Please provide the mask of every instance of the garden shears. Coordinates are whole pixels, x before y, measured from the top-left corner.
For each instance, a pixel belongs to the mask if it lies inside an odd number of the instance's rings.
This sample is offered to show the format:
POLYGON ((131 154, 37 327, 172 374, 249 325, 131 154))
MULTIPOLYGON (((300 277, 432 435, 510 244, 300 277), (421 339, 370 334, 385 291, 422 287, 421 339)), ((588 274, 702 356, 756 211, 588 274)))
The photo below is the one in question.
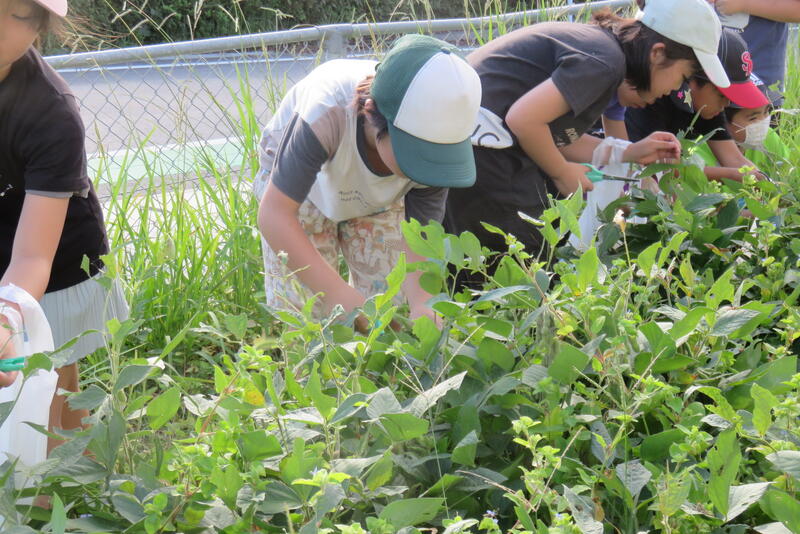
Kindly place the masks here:
POLYGON ((625 176, 610 174, 607 173, 595 166, 589 163, 580 163, 590 169, 586 174, 587 177, 593 184, 604 180, 619 181, 630 183, 637 183, 641 180, 640 175, 641 171, 637 170, 630 176, 625 176))
POLYGON ((0 372, 8 372, 19 371, 23 369, 25 364, 25 357, 17 357, 19 358, 0 359, 0 372))

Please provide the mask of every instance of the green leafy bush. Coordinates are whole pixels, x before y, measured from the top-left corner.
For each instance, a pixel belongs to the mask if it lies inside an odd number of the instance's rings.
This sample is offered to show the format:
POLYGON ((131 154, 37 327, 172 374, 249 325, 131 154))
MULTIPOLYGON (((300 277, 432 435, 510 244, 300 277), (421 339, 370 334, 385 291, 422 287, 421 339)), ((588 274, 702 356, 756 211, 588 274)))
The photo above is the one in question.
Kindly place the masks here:
MULTIPOLYGON (((161 357, 123 360, 116 354, 139 325, 136 321, 112 325, 111 368, 106 376, 69 401, 93 411, 91 429, 71 435, 46 463, 26 471, 30 489, 15 489, 11 463, 1 466, 3 512, 15 532, 183 532, 415 532, 424 527, 444 528, 446 532, 631 533, 644 532, 800 532, 798 484, 800 477, 800 383, 796 350, 800 321, 796 300, 800 292, 800 214, 788 184, 752 183, 733 188, 705 182, 694 167, 681 166, 678 178, 663 178, 661 197, 636 190, 627 202, 632 214, 650 217, 644 225, 607 223, 596 246, 581 254, 561 248, 555 263, 533 261, 511 236, 505 236, 510 250, 481 293, 452 293, 453 270, 485 271, 489 253, 469 234, 447 236, 439 225, 404 224, 409 247, 432 260, 411 267, 401 261, 389 277, 389 291, 370 300, 363 310, 373 327, 366 335, 355 332, 350 323, 312 321, 308 312, 273 311, 281 326, 278 339, 248 341, 248 315, 228 315, 202 328, 203 335, 221 342, 211 390, 189 392, 161 357), (408 268, 423 269, 425 286, 437 295, 434 307, 444 318, 443 329, 424 317, 410 324, 392 303, 408 268), (31 508, 18 497, 51 495, 52 509, 31 508), (394 319, 406 326, 398 332, 387 327, 394 319), (757 218, 741 217, 744 204, 757 218)), ((557 202, 535 222, 554 246, 575 226, 583 202, 577 197, 557 202)), ((32 359, 28 372, 47 360, 32 359)))

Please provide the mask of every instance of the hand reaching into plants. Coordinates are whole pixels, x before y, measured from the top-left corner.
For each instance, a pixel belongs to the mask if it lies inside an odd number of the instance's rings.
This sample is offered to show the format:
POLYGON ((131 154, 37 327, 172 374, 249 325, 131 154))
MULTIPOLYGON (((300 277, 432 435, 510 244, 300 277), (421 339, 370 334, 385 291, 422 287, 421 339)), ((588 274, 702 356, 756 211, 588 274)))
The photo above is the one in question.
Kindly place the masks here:
POLYGON ((665 132, 654 132, 645 138, 628 146, 623 155, 623 160, 627 162, 634 162, 643 165, 648 165, 654 163, 680 163, 681 151, 681 146, 676 136, 671 133, 665 132))
POLYGON ((594 189, 594 185, 586 175, 590 168, 578 163, 566 162, 558 173, 552 176, 552 178, 556 186, 562 194, 567 195, 574 193, 580 184, 583 191, 590 191, 594 189))

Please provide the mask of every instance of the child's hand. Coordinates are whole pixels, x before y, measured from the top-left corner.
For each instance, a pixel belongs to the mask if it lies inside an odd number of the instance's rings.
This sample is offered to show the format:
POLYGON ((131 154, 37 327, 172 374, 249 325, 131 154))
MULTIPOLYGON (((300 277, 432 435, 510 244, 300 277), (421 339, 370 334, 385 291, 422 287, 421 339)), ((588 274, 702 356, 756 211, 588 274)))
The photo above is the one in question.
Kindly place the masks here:
POLYGON ((563 195, 569 195, 577 191, 579 184, 583 191, 590 191, 594 189, 594 185, 585 174, 591 169, 579 163, 567 162, 566 164, 558 174, 551 176, 556 186, 563 195))
POLYGON ((645 138, 628 146, 623 155, 624 162, 635 162, 642 165, 647 165, 658 162, 665 163, 680 163, 681 149, 680 143, 673 133, 665 132, 654 132, 645 138))

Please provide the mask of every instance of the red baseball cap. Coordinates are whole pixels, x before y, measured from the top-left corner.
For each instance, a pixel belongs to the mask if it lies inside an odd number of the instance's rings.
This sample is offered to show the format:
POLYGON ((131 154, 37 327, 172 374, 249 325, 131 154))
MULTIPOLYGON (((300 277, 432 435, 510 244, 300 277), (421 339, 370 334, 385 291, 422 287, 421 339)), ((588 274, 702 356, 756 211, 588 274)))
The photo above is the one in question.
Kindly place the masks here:
POLYGON ((56 15, 60 17, 66 16, 68 9, 68 0, 33 0, 38 4, 45 8, 56 15))
POLYGON ((770 103, 764 92, 759 89, 751 77, 753 70, 753 62, 744 39, 732 30, 724 29, 719 44, 718 55, 724 67, 731 84, 727 87, 716 87, 719 91, 738 107, 747 109, 761 107, 770 103))

